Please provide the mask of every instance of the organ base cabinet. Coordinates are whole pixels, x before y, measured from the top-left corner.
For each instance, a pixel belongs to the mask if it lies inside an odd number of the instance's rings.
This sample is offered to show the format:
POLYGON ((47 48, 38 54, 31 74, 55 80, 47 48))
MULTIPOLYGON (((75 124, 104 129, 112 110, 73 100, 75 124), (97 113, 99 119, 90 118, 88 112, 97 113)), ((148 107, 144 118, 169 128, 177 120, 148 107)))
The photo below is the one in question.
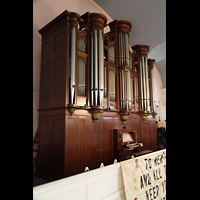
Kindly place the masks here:
POLYGON ((131 114, 128 119, 126 125, 123 124, 119 112, 105 111, 102 113, 98 123, 93 123, 91 114, 86 110, 76 110, 72 116, 70 116, 66 108, 56 109, 40 111, 39 122, 39 134, 38 147, 37 168, 36 175, 47 180, 55 180, 84 172, 85 167, 87 167, 91 170, 99 167, 102 162, 105 166, 113 163, 115 158, 119 161, 127 159, 133 153, 145 150, 157 150, 157 139, 155 119, 151 116, 147 117, 147 122, 143 123, 141 114, 131 114), (137 135, 137 143, 142 143, 143 145, 133 150, 127 151, 121 151, 119 158, 115 152, 116 139, 113 134, 115 130, 123 130, 123 132, 130 132, 130 129, 136 131, 137 135))
POLYGON ((81 16, 74 12, 70 12, 66 10, 38 31, 42 37, 39 109, 38 146, 36 175, 42 178, 50 181, 70 176, 84 172, 86 166, 91 170, 99 167, 101 163, 108 165, 113 163, 115 158, 119 161, 129 158, 134 152, 138 153, 145 150, 157 150, 157 142, 156 125, 153 99, 152 68, 155 60, 147 60, 148 45, 137 45, 129 49, 129 33, 132 26, 131 22, 123 20, 116 20, 108 24, 110 27, 110 32, 104 34, 104 27, 107 26, 107 20, 105 16, 99 13, 86 13, 81 16))

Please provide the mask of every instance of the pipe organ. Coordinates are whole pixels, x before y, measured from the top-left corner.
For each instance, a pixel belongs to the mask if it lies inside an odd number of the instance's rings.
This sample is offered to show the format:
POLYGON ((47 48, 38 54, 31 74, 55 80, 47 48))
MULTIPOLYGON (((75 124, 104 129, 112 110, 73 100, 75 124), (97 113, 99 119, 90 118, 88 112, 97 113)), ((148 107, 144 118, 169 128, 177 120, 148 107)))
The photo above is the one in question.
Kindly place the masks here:
MULTIPOLYGON (((130 150, 129 155, 133 152, 150 149, 155 151, 157 144, 153 87, 153 64, 155 60, 149 59, 147 54, 149 50, 149 45, 140 45, 130 46, 129 36, 132 26, 131 22, 124 20, 115 20, 107 24, 107 19, 103 14, 97 13, 86 13, 81 16, 77 13, 66 10, 38 31, 42 37, 41 74, 39 108, 39 133, 37 175, 46 179, 53 180, 83 172, 86 166, 90 169, 94 169, 98 167, 100 163, 109 164, 113 163, 114 157, 113 142, 114 142, 112 134, 114 129, 122 129, 126 126, 137 135, 137 142, 144 145, 136 145, 126 149, 130 150), (104 27, 110 26, 110 31, 104 34, 104 27)), ((124 150, 123 157, 127 154, 124 150)), ((118 138, 114 138, 121 144, 118 138)))

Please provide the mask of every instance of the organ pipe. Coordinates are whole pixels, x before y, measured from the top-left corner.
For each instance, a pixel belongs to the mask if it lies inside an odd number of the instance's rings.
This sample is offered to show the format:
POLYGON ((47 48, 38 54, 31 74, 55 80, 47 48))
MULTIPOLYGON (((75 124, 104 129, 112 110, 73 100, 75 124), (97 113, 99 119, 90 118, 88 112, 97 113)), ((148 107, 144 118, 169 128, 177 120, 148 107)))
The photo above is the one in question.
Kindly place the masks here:
POLYGON ((76 103, 74 102, 75 88, 75 62, 76 48, 75 43, 76 45, 76 30, 75 26, 72 27, 71 36, 71 45, 70 49, 71 53, 70 64, 70 70, 69 68, 70 74, 69 72, 70 76, 70 97, 71 95, 70 103, 72 104, 76 103))
POLYGON ((127 81, 127 74, 123 69, 124 79, 124 97, 123 102, 124 100, 124 105, 123 109, 126 110, 127 110, 127 83, 126 85, 127 81))
POLYGON ((125 87, 124 89, 124 80, 125 82, 124 77, 124 70, 121 71, 122 87, 121 89, 122 91, 122 109, 124 109, 124 95, 125 97, 124 91, 125 87))
POLYGON ((148 75, 148 62, 147 64, 148 60, 146 56, 145 58, 145 66, 146 80, 146 86, 147 100, 147 106, 146 104, 147 111, 150 111, 149 106, 149 88, 148 75))
MULTIPOLYGON (((110 62, 116 65, 119 77, 116 81, 119 85, 115 87, 119 87, 119 94, 116 99, 118 102, 118 98, 120 100, 120 104, 117 103, 117 107, 120 106, 120 116, 127 115, 132 107, 133 102, 135 105, 135 109, 136 111, 136 103, 139 102, 138 95, 138 86, 140 85, 141 103, 141 111, 145 111, 142 114, 147 115, 150 110, 150 94, 152 101, 152 105, 154 101, 153 92, 153 83, 152 85, 153 77, 151 70, 151 76, 152 92, 150 93, 149 89, 148 72, 148 61, 147 54, 149 47, 148 45, 137 45, 133 48, 137 53, 134 58, 138 62, 139 72, 131 70, 135 69, 130 62, 132 57, 129 51, 129 34, 132 24, 124 20, 120 21, 116 21, 111 24, 111 33, 105 36, 110 37, 112 41, 118 41, 111 52, 109 48, 109 53, 115 56, 118 50, 118 62, 110 62), (140 80, 140 84, 135 80, 137 76, 140 80), (115 35, 112 32, 117 31, 115 35), (134 77, 133 81, 131 77, 134 77), (134 87, 132 86, 134 81, 134 87)), ((95 113, 103 110, 104 82, 105 77, 104 68, 104 62, 110 61, 110 58, 104 61, 104 46, 103 35, 104 20, 101 15, 93 14, 89 14, 84 16, 85 20, 87 18, 91 18, 91 23, 88 34, 90 34, 90 49, 89 47, 90 59, 89 63, 90 69, 90 80, 91 85, 90 98, 91 112, 95 113), (102 17, 103 21, 98 19, 102 17)), ((71 46, 70 47, 71 54, 70 61, 70 90, 71 94, 70 99, 70 103, 74 103, 75 89, 75 56, 76 50, 75 46, 76 42, 76 28, 72 26, 70 41, 71 46)), ((152 106, 152 112, 156 112, 154 106, 152 106)))
POLYGON ((99 30, 99 60, 98 58, 99 62, 99 98, 100 106, 103 106, 103 90, 104 82, 103 78, 104 74, 104 66, 103 61, 104 63, 103 56, 103 35, 101 30, 99 30))
POLYGON ((152 87, 151 92, 152 104, 151 102, 152 106, 152 112, 154 113, 155 112, 154 103, 154 68, 152 68, 151 71, 151 89, 152 87))
POLYGON ((129 66, 129 37, 127 33, 125 34, 125 38, 126 44, 125 42, 126 48, 125 47, 126 52, 126 62, 127 64, 125 65, 129 66))
POLYGON ((97 30, 95 30, 94 33, 94 88, 95 92, 94 101, 94 105, 97 105, 97 101, 98 87, 98 59, 97 55, 98 57, 97 46, 97 30))
POLYGON ((94 30, 94 33, 91 33, 91 106, 103 106, 103 101, 104 83, 104 69, 103 46, 103 34, 102 30, 96 31, 98 30, 94 30))
POLYGON ((143 77, 142 73, 143 75, 142 71, 143 71, 142 67, 141 58, 140 59, 140 65, 139 63, 140 69, 140 83, 141 89, 140 87, 141 91, 141 110, 144 110, 143 101, 144 103, 143 90, 143 77))
POLYGON ((145 68, 144 61, 144 57, 142 57, 142 67, 143 71, 142 69, 143 81, 143 86, 144 100, 144 109, 146 112, 146 99, 147 101, 146 92, 146 77, 145 68))
POLYGON ((87 22, 82 26, 86 27, 88 25, 87 31, 89 32, 91 38, 90 39, 90 53, 90 63, 89 63, 91 70, 90 76, 91 84, 90 92, 91 92, 90 104, 91 108, 89 111, 90 112, 92 116, 93 122, 98 122, 100 115, 103 111, 103 103, 104 81, 104 53, 103 34, 103 30, 106 25, 107 21, 106 17, 102 14, 96 13, 92 13, 86 12, 81 18, 87 22))
POLYGON ((150 76, 151 84, 151 106, 154 119, 156 114, 155 113, 154 96, 154 70, 153 63, 156 61, 153 59, 148 59, 148 64, 151 70, 150 72, 151 72, 150 76))
POLYGON ((90 33, 91 37, 91 66, 90 70, 91 78, 90 76, 91 84, 91 105, 95 104, 94 103, 94 90, 93 89, 94 85, 93 80, 94 82, 93 78, 94 74, 93 69, 93 62, 94 64, 93 57, 93 33, 90 33))
MULTIPOLYGON (((131 100, 130 81, 130 73, 128 69, 122 69, 120 72, 120 105, 122 110, 129 110, 131 107, 131 100)), ((123 32, 119 32, 118 36, 119 46, 119 66, 123 67, 124 66, 129 66, 129 37, 128 33, 123 32)))
POLYGON ((123 107, 122 98, 122 71, 120 71, 119 73, 120 79, 119 77, 120 83, 120 107, 122 108, 123 107))
POLYGON ((123 65, 122 64, 122 59, 121 55, 122 55, 121 51, 122 47, 121 42, 121 33, 119 33, 119 66, 123 65))
POLYGON ((128 93, 128 109, 131 109, 131 90, 130 83, 131 81, 130 77, 130 73, 128 70, 127 75, 128 78, 127 79, 128 93))

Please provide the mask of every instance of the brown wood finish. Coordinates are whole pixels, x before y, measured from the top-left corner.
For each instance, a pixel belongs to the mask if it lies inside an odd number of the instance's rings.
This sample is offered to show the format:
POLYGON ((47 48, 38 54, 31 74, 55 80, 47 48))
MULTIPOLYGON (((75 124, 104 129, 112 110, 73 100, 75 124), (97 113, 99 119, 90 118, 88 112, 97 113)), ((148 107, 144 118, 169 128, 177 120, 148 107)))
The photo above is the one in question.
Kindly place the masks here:
MULTIPOLYGON (((38 139, 37 166, 36 175, 47 180, 54 180, 70 176, 83 172, 86 166, 91 170, 99 167, 101 163, 108 165, 113 163, 115 158, 114 153, 114 146, 113 129, 121 129, 125 126, 127 128, 133 128, 137 130, 138 143, 143 143, 143 147, 139 147, 137 151, 146 150, 157 150, 157 140, 155 119, 151 115, 147 117, 147 122, 142 122, 142 111, 131 111, 126 124, 123 124, 120 116, 119 91, 119 78, 118 55, 118 50, 115 52, 116 64, 109 63, 109 53, 107 50, 107 61, 104 61, 107 71, 107 98, 107 108, 109 108, 111 102, 109 96, 109 67, 116 69, 116 102, 115 110, 106 110, 101 114, 98 122, 94 123, 89 112, 90 100, 90 33, 96 25, 101 31, 106 24, 106 18, 100 14, 90 13, 86 13, 80 17, 77 13, 72 13, 65 11, 39 31, 42 36, 41 80, 40 85, 39 116, 38 139), (76 35, 87 32, 86 54, 77 51, 76 56, 76 61, 80 55, 86 62, 86 96, 84 99, 87 108, 76 108, 72 116, 70 116, 66 106, 69 104, 69 62, 70 40, 70 27, 73 25, 77 26, 79 21, 79 29, 76 35), (85 30, 80 29, 85 28, 85 30)), ((114 31, 117 22, 119 30, 129 32, 132 25, 127 21, 122 20, 110 23, 111 31, 108 35, 115 37, 116 49, 118 46, 117 31, 114 31)), ((131 72, 133 76, 138 77, 138 84, 140 84, 139 76, 139 68, 137 73, 131 72)), ((80 100, 76 93, 75 95, 76 103, 80 100)), ((133 67, 134 71, 134 62, 138 60, 134 58, 133 67)), ((139 110, 141 110, 140 105, 140 97, 139 100, 139 110)), ((139 98, 140 96, 140 85, 139 86, 139 98)), ((77 76, 77 68, 76 70, 76 78, 77 76)))
MULTIPOLYGON (((97 123, 92 122, 91 115, 85 110, 76 110, 72 116, 69 116, 67 108, 57 110, 52 110, 40 111, 39 144, 37 166, 36 174, 39 176, 48 180, 54 180, 84 172, 86 165, 91 170, 99 167, 102 162, 106 165, 112 164, 115 158, 114 155, 114 150, 113 129, 121 129, 125 126, 127 128, 133 128, 137 129, 137 134, 138 142, 143 143, 143 147, 138 148, 137 152, 143 150, 157 150, 157 141, 155 120, 152 116, 148 117, 146 123, 142 122, 142 118, 141 114, 131 114, 128 119, 127 124, 123 124, 120 117, 119 112, 107 111, 101 114, 99 122, 97 123)), ((126 154, 123 159, 127 159, 126 154)))

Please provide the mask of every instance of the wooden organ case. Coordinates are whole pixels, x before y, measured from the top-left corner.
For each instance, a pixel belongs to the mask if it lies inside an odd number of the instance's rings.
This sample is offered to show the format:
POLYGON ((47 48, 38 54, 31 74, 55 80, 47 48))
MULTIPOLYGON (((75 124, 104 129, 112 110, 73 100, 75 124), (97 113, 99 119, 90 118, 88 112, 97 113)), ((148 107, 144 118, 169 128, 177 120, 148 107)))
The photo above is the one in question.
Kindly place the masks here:
POLYGON ((66 10, 38 31, 42 37, 42 45, 39 106, 39 125, 38 129, 39 133, 37 163, 36 175, 44 179, 51 181, 84 172, 85 166, 91 170, 99 167, 102 162, 106 165, 112 164, 115 158, 120 160, 127 159, 128 154, 145 150, 157 150, 157 142, 156 127, 153 91, 153 64, 156 60, 147 59, 147 53, 150 47, 146 45, 136 45, 131 48, 129 44, 129 35, 132 25, 129 21, 121 20, 116 20, 108 24, 110 31, 104 34, 104 27, 107 26, 107 20, 104 15, 97 13, 86 13, 81 16, 74 12, 70 12, 66 10), (129 144, 124 141, 121 149, 117 149, 124 152, 118 157, 115 147, 118 142, 114 135, 121 132, 128 133, 124 138, 133 140, 129 144), (131 149, 135 144, 138 148, 131 149), (133 142, 136 135, 137 142, 133 142))

